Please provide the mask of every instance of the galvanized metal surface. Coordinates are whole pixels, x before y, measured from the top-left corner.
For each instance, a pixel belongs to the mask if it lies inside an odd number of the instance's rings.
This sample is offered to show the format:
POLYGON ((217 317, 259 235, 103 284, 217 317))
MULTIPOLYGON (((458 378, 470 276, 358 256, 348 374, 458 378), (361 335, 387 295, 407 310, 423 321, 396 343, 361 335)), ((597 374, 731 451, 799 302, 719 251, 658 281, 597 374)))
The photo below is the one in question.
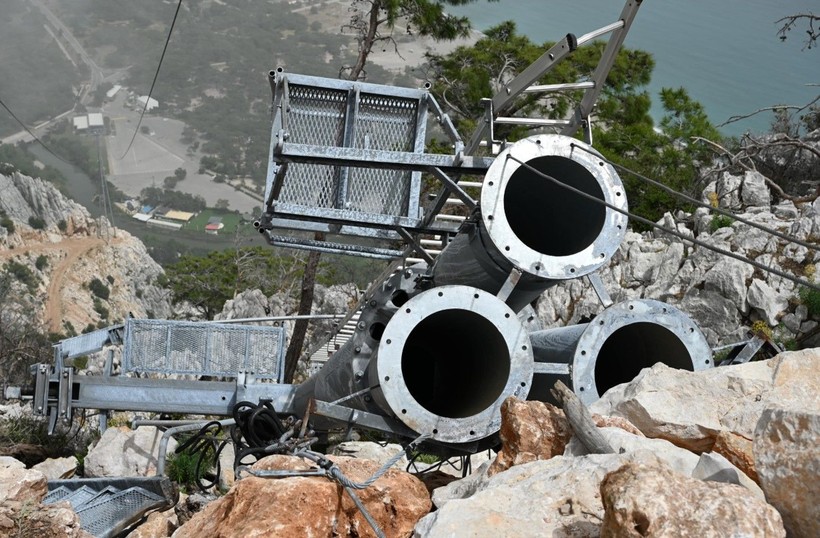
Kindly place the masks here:
POLYGON ((535 332, 530 335, 535 361, 547 366, 536 367, 536 371, 554 370, 549 373, 535 375, 530 399, 552 401, 549 390, 558 378, 571 387, 584 403, 592 403, 612 386, 632 380, 642 369, 659 362, 671 367, 693 371, 707 369, 713 367, 711 350, 701 330, 685 313, 668 304, 648 299, 640 299, 617 303, 603 311, 590 323, 535 332))
POLYGON ((606 202, 623 209, 627 207, 626 195, 619 177, 612 167, 597 158, 593 149, 574 139, 557 135, 538 135, 517 142, 501 153, 486 174, 481 193, 480 210, 464 223, 462 230, 436 259, 432 274, 436 285, 472 285, 494 294, 499 292, 515 268, 523 274, 506 301, 517 311, 557 282, 590 274, 607 263, 618 248, 626 232, 627 220, 622 214, 581 198, 535 174, 507 156, 527 163, 563 183, 581 189, 606 202))
POLYGON ((141 519, 148 511, 168 508, 174 505, 178 499, 178 492, 167 478, 157 477, 135 477, 131 478, 111 478, 52 480, 47 483, 49 491, 43 501, 44 505, 59 502, 69 502, 79 517, 83 530, 98 538, 107 538, 116 536, 141 519))
POLYGON ((285 333, 283 327, 239 326, 224 324, 204 324, 192 322, 160 320, 130 319, 126 321, 123 357, 123 371, 128 372, 171 374, 185 374, 233 377, 240 371, 251 371, 261 378, 280 380, 284 370, 285 333))

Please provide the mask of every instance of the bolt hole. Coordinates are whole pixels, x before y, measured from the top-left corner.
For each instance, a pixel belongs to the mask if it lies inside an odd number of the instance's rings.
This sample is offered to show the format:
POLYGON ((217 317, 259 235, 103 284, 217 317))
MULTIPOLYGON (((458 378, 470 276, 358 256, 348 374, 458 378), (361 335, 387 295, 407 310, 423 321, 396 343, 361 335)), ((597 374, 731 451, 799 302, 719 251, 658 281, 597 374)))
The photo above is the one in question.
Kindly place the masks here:
POLYGON ((604 162, 603 161, 599 161, 599 166, 604 166, 604 162))
POLYGON ((570 268, 570 273, 574 273, 576 272, 575 268, 570 268))
POLYGON ((694 333, 695 332, 694 328, 690 328, 689 331, 690 333, 694 333))
POLYGON ((505 316, 505 318, 510 318, 510 314, 508 313, 506 313, 505 316))
POLYGON ((588 353, 584 350, 582 350, 581 353, 582 356, 584 356, 588 353))
POLYGON ((616 191, 616 196, 620 197, 621 196, 621 192, 619 190, 617 193, 616 191))
POLYGON ((487 218, 488 220, 492 221, 494 218, 494 216, 492 215, 488 215, 487 218))
POLYGON ((664 308, 662 309, 663 313, 667 313, 667 308, 664 308))
POLYGON ((708 358, 706 361, 705 359, 705 364, 708 364, 706 365, 710 364, 710 360, 708 358))
POLYGON ((494 184, 494 182, 493 181, 489 181, 488 184, 488 186, 493 186, 494 184))
POLYGON ((441 297, 443 296, 443 292, 438 292, 438 296, 441 297))
POLYGON ((583 386, 579 388, 579 391, 583 392, 585 389, 583 386))
POLYGON ((510 251, 510 247, 509 246, 505 246, 505 251, 510 251))
POLYGON ((629 310, 634 310, 634 305, 629 305, 629 310))
POLYGON ((475 293, 477 294, 474 294, 474 298, 477 299, 479 298, 479 294, 475 293))
POLYGON ((221 399, 222 401, 226 401, 226 397, 224 396, 222 396, 221 399))
POLYGON ((386 342, 386 344, 390 344, 392 343, 391 339, 387 339, 386 342))
POLYGON ((389 381, 390 379, 390 377, 389 376, 385 376, 384 381, 389 381))
POLYGON ((604 325, 605 322, 602 320, 600 322, 599 320, 599 325, 604 325))
POLYGON ((525 345, 523 345, 522 348, 522 350, 527 350, 527 346, 525 345))
POLYGON ((521 382, 520 385, 521 387, 525 387, 526 386, 526 382, 521 382))
POLYGON ((403 409, 401 410, 402 414, 406 414, 407 412, 407 410, 405 409, 403 409))
POLYGON ((406 311, 406 313, 411 313, 411 309, 409 308, 407 308, 406 311))
POLYGON ((433 434, 438 434, 438 430, 436 429, 434 429, 433 432, 433 434))

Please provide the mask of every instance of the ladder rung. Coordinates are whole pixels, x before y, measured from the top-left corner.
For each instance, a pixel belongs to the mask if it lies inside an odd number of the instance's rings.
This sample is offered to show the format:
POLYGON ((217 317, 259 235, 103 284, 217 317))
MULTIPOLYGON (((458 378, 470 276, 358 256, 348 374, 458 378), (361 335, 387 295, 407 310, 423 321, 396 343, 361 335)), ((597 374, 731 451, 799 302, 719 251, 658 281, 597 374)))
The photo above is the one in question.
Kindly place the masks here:
POLYGON ((473 188, 480 188, 484 185, 483 184, 482 182, 464 181, 459 181, 458 184, 460 187, 473 188))
POLYGON ((438 246, 442 244, 440 240, 428 239, 421 239, 419 243, 423 246, 438 246))
POLYGON ((462 206, 466 204, 462 200, 455 198, 449 198, 446 200, 446 204, 453 205, 458 205, 462 206))
POLYGON ((439 220, 457 222, 463 222, 466 218, 467 217, 456 215, 438 214, 435 218, 439 220))
POLYGON ((560 84, 538 85, 531 86, 523 91, 526 93, 538 93, 547 92, 568 91, 582 89, 590 89, 595 87, 595 81, 583 81, 585 82, 567 83, 560 84))
POLYGON ((598 29, 594 31, 583 35, 577 39, 577 45, 580 46, 584 44, 589 41, 596 39, 596 38, 624 27, 624 22, 622 19, 611 24, 598 29))
POLYGON ((497 117, 494 121, 499 124, 522 125, 545 126, 565 126, 570 124, 569 120, 544 119, 534 118, 504 117, 497 117))
POLYGON ((419 258, 408 257, 407 259, 406 257, 406 263, 411 264, 422 263, 426 263, 426 260, 419 258))

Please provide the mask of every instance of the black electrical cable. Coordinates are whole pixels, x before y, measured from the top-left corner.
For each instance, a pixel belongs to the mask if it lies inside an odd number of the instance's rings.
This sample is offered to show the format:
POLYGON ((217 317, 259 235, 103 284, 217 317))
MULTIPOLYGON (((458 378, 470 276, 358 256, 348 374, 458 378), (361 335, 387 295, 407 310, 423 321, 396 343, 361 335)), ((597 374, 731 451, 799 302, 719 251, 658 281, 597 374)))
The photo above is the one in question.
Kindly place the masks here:
POLYGON ((33 137, 35 141, 39 143, 42 147, 52 155, 61 161, 69 165, 73 166, 73 164, 68 161, 51 150, 49 146, 47 145, 41 140, 20 120, 4 102, 0 98, 0 104, 12 117, 29 135, 33 137))
POLYGON ((277 415, 273 405, 268 401, 262 401, 260 405, 244 400, 233 407, 232 413, 235 423, 230 432, 235 445, 235 466, 241 465, 243 460, 249 455, 258 460, 259 458, 275 453, 268 447, 274 445, 287 435, 288 431, 277 415))
POLYGON ((581 146, 571 144, 572 147, 584 151, 609 164, 618 170, 634 176, 672 195, 699 207, 705 208, 712 212, 726 216, 772 235, 814 251, 820 250, 820 245, 809 243, 793 237, 745 218, 723 209, 711 205, 691 197, 664 184, 605 158, 596 152, 581 146))
POLYGON ((637 221, 681 239, 720 254, 737 260, 762 270, 781 277, 794 283, 808 287, 815 290, 820 291, 820 286, 803 279, 796 278, 792 275, 723 249, 685 235, 675 230, 657 224, 645 218, 629 212, 576 188, 566 184, 555 178, 544 173, 525 162, 509 154, 507 158, 520 164, 535 174, 587 199, 602 205, 631 219, 637 221))
POLYGON ((118 160, 122 160, 130 150, 138 132, 145 113, 147 109, 166 53, 170 40, 181 6, 182 0, 178 0, 177 6, 165 43, 148 95, 143 109, 140 115, 139 120, 131 140, 126 150, 118 160))
POLYGON ((197 485, 203 492, 217 485, 221 470, 220 455, 229 441, 227 438, 221 440, 218 436, 222 431, 222 425, 217 421, 211 421, 205 425, 194 435, 178 446, 175 451, 178 454, 183 453, 197 457, 196 461, 195 474, 197 478, 197 485))

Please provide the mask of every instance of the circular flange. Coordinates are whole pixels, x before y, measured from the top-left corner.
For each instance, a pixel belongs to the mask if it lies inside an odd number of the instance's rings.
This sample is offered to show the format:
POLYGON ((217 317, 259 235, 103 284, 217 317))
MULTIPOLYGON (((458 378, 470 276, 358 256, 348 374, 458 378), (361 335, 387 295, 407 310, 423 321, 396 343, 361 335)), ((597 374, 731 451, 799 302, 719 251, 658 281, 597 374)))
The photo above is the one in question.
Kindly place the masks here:
MULTIPOLYGON (((381 338, 376 359, 376 370, 382 394, 394 415, 415 432, 431 435, 433 440, 450 443, 466 443, 494 435, 500 428, 500 406, 509 395, 524 399, 530 390, 533 374, 533 355, 527 332, 513 310, 495 296, 474 287, 454 285, 437 287, 417 295, 399 308, 388 324, 381 338), (426 390, 443 380, 433 378, 433 367, 421 372, 425 376, 420 382, 416 377, 419 372, 411 371, 414 380, 408 380, 404 373, 418 365, 407 363, 413 353, 411 339, 420 336, 413 331, 425 323, 434 323, 437 336, 445 334, 461 335, 472 350, 458 364, 458 371, 478 376, 476 385, 465 386, 469 381, 457 374, 452 376, 450 384, 443 387, 445 397, 473 399, 473 403, 459 406, 470 411, 448 416, 429 410, 439 405, 423 405, 417 398, 419 391, 408 385, 408 381, 426 390), (490 383, 483 383, 482 375, 496 376, 490 383), (448 323, 455 327, 455 331, 449 332, 448 323)), ((438 341, 426 344, 437 346, 438 341)))
MULTIPOLYGON (((481 202, 483 225, 497 249, 522 271, 541 278, 554 279, 576 278, 591 273, 607 262, 619 247, 626 233, 627 217, 621 213, 583 198, 528 169, 516 160, 538 167, 538 162, 550 161, 541 172, 554 176, 549 167, 554 163, 565 174, 582 180, 583 190, 596 198, 622 210, 627 211, 626 194, 618 174, 591 146, 570 137, 546 134, 533 136, 517 142, 498 156, 488 170, 482 187, 481 202), (547 188, 543 202, 554 204, 553 209, 565 212, 567 218, 557 217, 562 225, 597 226, 579 239, 577 250, 563 248, 551 253, 532 248, 533 241, 522 240, 521 233, 529 224, 520 224, 518 234, 514 225, 523 204, 508 199, 510 184, 523 174, 528 176, 531 186, 547 188), (593 209, 600 222, 590 224, 586 214, 575 214, 567 206, 579 205, 593 209), (566 200, 569 204, 554 201, 557 199, 566 200)), ((536 192, 531 200, 528 195, 533 189, 526 186, 515 189, 517 197, 533 209, 528 219, 538 222, 538 211, 546 211, 548 216, 552 210, 539 207, 536 192)), ((558 229, 545 229, 529 230, 527 234, 539 234, 543 237, 572 235, 558 229)), ((561 183, 568 184, 567 178, 556 177, 561 183)), ((579 181, 569 181, 575 188, 579 187, 579 181)))
MULTIPOLYGON (((573 390, 586 405, 594 402, 601 396, 596 378, 596 370, 603 365, 598 362, 607 360, 607 353, 602 351, 608 345, 626 345, 623 354, 638 353, 640 346, 650 346, 649 352, 668 365, 692 371, 704 370, 713 367, 711 348, 699 327, 685 313, 670 305, 656 300, 638 299, 618 303, 606 309, 590 322, 578 341, 574 354, 572 372, 573 390), (649 331, 649 338, 641 339, 647 332, 629 333, 630 329, 643 329, 649 331), (626 338, 615 341, 612 336, 617 333, 626 338), (652 334, 657 336, 653 343, 652 334)), ((613 369, 620 364, 612 364, 613 369)))

